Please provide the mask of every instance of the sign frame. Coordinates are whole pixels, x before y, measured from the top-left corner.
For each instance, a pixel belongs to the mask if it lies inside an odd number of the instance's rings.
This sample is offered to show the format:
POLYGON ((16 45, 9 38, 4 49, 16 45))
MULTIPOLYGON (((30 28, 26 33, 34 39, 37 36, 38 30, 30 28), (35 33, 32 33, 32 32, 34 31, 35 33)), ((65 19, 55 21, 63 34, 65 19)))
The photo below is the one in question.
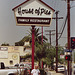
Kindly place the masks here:
POLYGON ((52 17, 53 17, 53 14, 55 10, 41 0, 26 0, 25 2, 21 3, 21 4, 12 9, 14 11, 15 19, 16 19, 16 25, 18 25, 18 26, 32 26, 33 25, 33 26, 50 26, 51 25, 52 17), (35 3, 41 5, 41 6, 38 6, 38 7, 34 5, 31 4, 35 3), (18 13, 19 12, 23 13, 21 16, 20 13, 18 13), (30 6, 27 6, 27 4, 30 5, 30 6), (25 9, 24 9, 24 5, 25 5, 25 9), (40 13, 37 13, 37 12, 40 12, 40 13), (19 14, 18 16, 17 13, 19 14), (27 10, 26 8, 28 8, 27 10), (24 16, 26 14, 26 16, 24 16), (38 14, 40 14, 39 16, 38 14), (29 15, 31 16, 29 17, 29 15), (36 12, 37 9, 37 12, 36 12), (19 10, 21 10, 19 11, 19 10), (31 11, 29 12, 29 11, 31 11), (27 13, 29 13, 27 14, 27 13), (33 14, 33 13, 35 13, 33 14), (24 15, 22 16, 22 15, 24 15), (26 6, 27 6, 27 7, 26 6), (30 7, 31 6, 31 7, 30 7), (34 6, 34 7, 33 6, 34 6), (41 7, 42 6, 42 7, 41 7), (46 9, 47 8, 47 9, 46 9), (24 11, 24 12, 23 12, 24 11), (17 12, 17 13, 16 12, 17 12), (50 16, 50 17, 49 17, 50 16))

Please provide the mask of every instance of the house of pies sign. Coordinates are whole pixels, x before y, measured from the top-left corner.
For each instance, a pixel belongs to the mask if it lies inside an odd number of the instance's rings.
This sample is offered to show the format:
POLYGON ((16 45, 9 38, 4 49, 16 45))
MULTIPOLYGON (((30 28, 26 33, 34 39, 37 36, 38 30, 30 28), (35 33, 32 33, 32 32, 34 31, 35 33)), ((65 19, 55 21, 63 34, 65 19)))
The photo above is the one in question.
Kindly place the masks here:
POLYGON ((18 25, 22 25, 20 26, 24 25, 29 26, 33 25, 40 26, 50 26, 52 18, 54 11, 54 9, 47 5, 47 4, 40 0, 28 0, 19 5, 14 8, 13 8, 15 16, 17 26, 18 25))

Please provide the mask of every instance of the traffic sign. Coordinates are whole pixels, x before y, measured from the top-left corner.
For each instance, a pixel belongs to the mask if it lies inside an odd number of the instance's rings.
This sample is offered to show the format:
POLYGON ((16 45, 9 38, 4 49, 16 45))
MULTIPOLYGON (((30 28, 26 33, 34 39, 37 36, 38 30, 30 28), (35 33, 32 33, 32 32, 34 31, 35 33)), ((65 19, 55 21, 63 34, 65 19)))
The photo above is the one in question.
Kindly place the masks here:
POLYGON ((65 55, 71 55, 72 51, 73 50, 70 50, 66 49, 65 51, 65 55))
POLYGON ((65 52, 72 52, 72 50, 66 49, 65 48, 65 52))

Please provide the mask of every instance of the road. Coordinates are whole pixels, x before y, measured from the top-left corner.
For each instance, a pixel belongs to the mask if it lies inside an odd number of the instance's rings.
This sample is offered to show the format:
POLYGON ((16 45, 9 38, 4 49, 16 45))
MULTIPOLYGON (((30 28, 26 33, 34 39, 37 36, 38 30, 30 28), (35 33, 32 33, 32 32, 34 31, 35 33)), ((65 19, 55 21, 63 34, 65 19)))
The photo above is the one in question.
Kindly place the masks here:
POLYGON ((48 71, 47 75, 66 75, 63 73, 56 73, 56 71, 48 71))
MULTIPOLYGON (((62 73, 56 73, 56 71, 48 71, 47 75, 67 75, 67 71, 66 71, 62 73)), ((70 75, 72 75, 71 73, 70 75)), ((73 75, 75 75, 74 73, 73 75)))

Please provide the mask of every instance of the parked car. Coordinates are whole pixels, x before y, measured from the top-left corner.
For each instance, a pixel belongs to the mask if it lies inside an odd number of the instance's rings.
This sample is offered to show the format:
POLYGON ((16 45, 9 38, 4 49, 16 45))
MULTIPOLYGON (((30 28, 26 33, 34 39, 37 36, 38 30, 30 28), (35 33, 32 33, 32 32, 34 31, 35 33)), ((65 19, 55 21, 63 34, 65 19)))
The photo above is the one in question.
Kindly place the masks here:
POLYGON ((72 70, 74 73, 75 75, 75 63, 72 69, 72 70))
POLYGON ((29 69, 31 69, 31 66, 25 63, 23 63, 17 64, 19 63, 15 64, 14 66, 22 68, 23 67, 29 69))
POLYGON ((30 75, 31 71, 31 66, 29 64, 23 63, 18 64, 18 63, 13 66, 15 66, 20 68, 27 69, 27 74, 30 75))
POLYGON ((28 70, 24 69, 21 69, 17 67, 12 66, 8 67, 7 68, 3 62, 0 62, 0 75, 22 75, 26 73, 24 72, 28 70))
POLYGON ((65 66, 61 65, 59 65, 57 69, 58 69, 58 72, 64 72, 65 70, 65 66))

